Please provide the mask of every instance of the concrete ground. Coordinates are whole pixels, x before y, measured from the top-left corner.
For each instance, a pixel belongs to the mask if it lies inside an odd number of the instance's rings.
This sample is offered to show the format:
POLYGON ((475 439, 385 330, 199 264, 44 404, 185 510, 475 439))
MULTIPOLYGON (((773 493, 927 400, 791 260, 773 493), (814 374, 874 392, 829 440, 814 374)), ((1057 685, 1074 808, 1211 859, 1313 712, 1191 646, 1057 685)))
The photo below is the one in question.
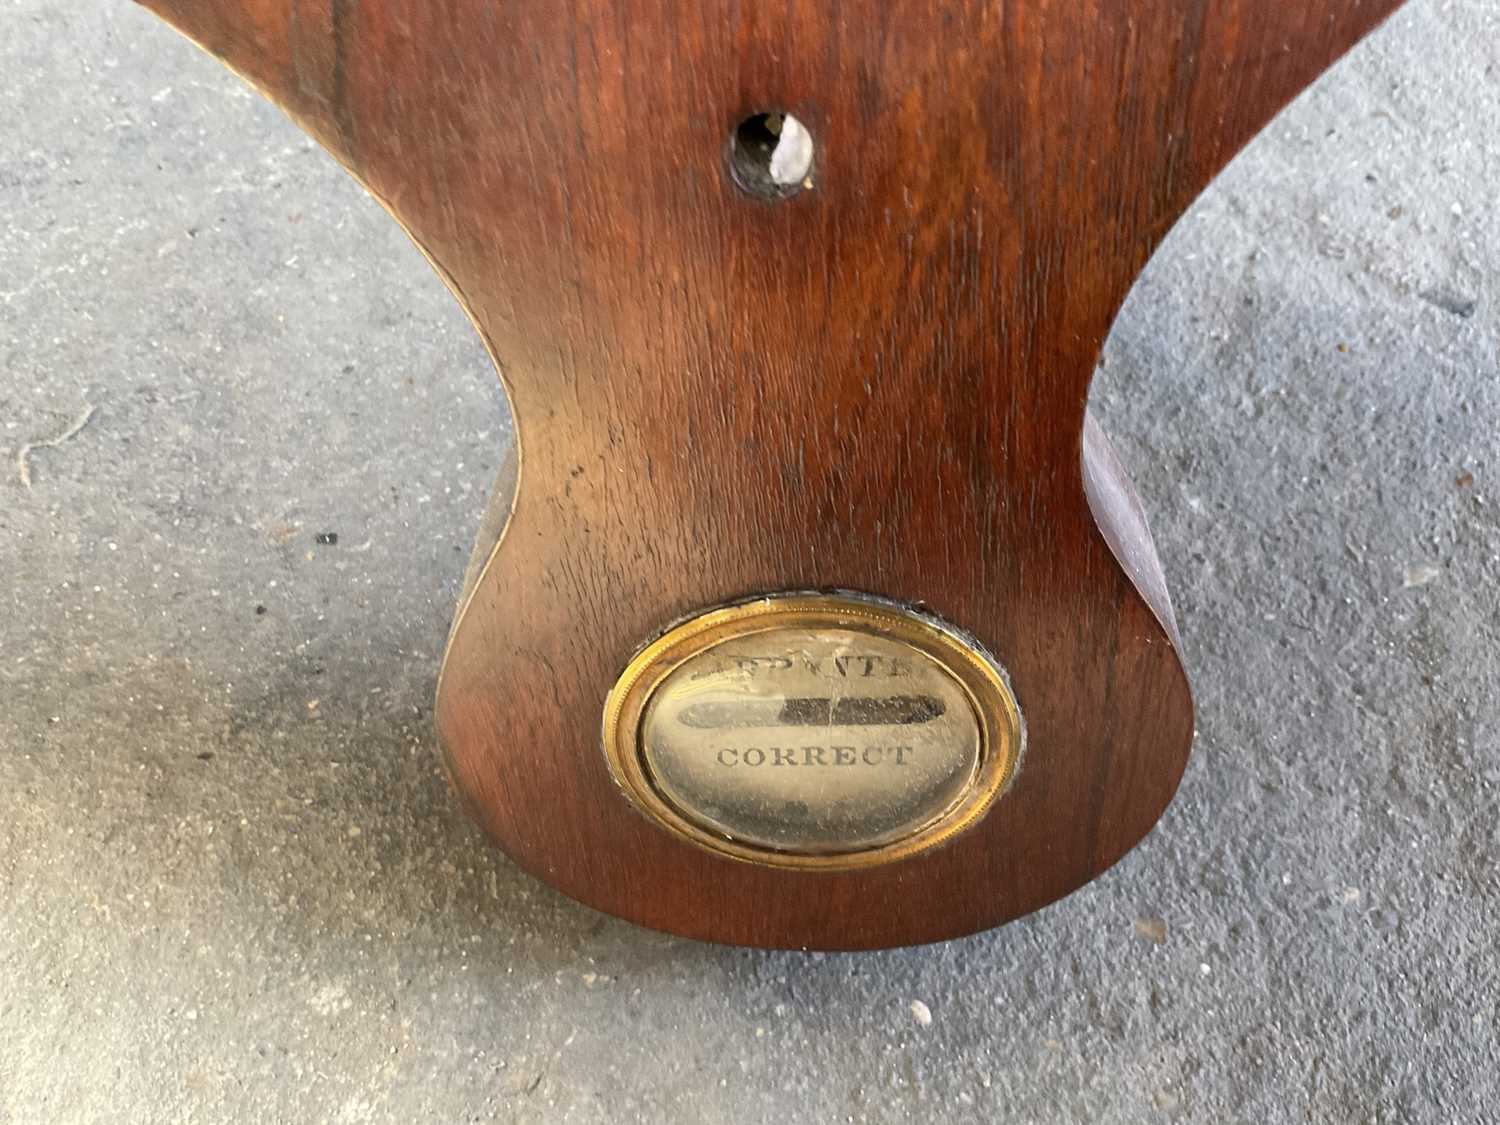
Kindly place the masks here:
POLYGON ((1493 0, 1417 0, 1261 137, 1170 238, 1117 327, 1095 398, 1154 514, 1200 698, 1200 742, 1179 801, 1148 842, 1109 876, 1064 903, 999 932, 942 946, 863 957, 767 954, 684 943, 593 914, 521 874, 465 821, 437 770, 428 706, 473 527, 510 431, 496 383, 466 322, 403 235, 319 150, 216 65, 124 1, 5 0, 0 9, 0 1014, 0 1122, 439 1121, 594 1122, 1483 1122, 1500 1115, 1500 658, 1500 6, 1493 0))

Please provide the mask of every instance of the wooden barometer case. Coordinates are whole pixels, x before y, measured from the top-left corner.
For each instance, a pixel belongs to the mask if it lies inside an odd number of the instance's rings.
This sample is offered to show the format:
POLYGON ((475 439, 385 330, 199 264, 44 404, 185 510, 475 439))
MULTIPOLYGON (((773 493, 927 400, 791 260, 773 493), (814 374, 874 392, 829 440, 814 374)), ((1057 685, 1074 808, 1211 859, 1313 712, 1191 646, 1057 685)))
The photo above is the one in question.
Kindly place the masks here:
POLYGON ((631 921, 695 938, 772 947, 864 949, 945 939, 995 926, 1063 897, 1109 868, 1150 830, 1169 804, 1188 759, 1194 714, 1162 571, 1132 487, 1085 406, 1096 359, 1131 284, 1169 228, 1236 150, 1401 0, 571 0, 145 0, 156 11, 264 92, 339 159, 411 234, 471 317, 508 389, 520 447, 496 487, 438 685, 437 726, 454 787, 486 832, 525 868, 578 900, 631 921))

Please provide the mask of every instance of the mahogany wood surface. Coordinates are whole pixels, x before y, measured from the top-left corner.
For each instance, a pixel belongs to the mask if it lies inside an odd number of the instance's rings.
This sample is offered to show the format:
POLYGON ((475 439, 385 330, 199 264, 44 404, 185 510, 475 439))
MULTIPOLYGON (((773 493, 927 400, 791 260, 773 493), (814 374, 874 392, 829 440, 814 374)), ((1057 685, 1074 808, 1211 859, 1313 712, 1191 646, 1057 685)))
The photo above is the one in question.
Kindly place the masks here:
POLYGON ((454 783, 483 828, 523 866, 582 902, 646 925, 698 938, 766 946, 856 949, 938 940, 991 927, 1052 902, 1108 869, 1149 831, 1171 800, 1187 760, 1194 718, 1164 583, 1139 507, 1101 433, 1084 440, 1086 397, 1097 357, 1126 292, 1167 230, 1237 149, 1401 0, 615 0, 144 0, 286 109, 393 212, 464 304, 502 373, 516 417, 521 466, 508 526, 462 603, 439 688, 438 725, 454 783), (973 634, 1007 667, 1028 728, 1028 751, 1013 786, 980 826, 945 847, 900 864, 839 874, 761 868, 701 851, 647 822, 615 788, 598 744, 603 699, 636 649, 672 621, 743 595, 824 588, 861 591, 922 606, 973 634), (793 112, 817 144, 811 189, 775 202, 749 196, 726 174, 726 143, 739 120, 760 111, 793 112))

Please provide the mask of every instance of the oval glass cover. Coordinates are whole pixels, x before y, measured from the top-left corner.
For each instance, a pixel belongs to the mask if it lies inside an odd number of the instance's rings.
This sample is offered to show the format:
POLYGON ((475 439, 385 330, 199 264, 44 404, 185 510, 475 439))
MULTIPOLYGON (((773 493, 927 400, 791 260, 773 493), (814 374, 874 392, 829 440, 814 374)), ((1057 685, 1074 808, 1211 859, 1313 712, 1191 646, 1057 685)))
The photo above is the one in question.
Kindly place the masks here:
POLYGON ((774 628, 722 642, 688 659, 661 683, 642 716, 641 739, 646 770, 661 796, 700 827, 744 844, 804 855, 869 850, 911 836, 942 817, 968 791, 979 771, 982 741, 979 719, 963 685, 935 659, 907 644, 854 628, 774 628))

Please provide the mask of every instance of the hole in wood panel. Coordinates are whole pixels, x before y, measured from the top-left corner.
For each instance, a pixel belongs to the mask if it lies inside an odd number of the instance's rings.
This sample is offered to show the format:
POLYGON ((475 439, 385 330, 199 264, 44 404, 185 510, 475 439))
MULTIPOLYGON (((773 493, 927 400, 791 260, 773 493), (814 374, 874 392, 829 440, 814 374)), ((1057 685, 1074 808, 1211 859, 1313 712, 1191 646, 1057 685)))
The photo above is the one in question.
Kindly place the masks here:
POLYGON ((730 165, 734 180, 743 191, 764 199, 783 199, 810 187, 815 148, 812 136, 805 126, 792 115, 778 112, 764 112, 747 117, 735 128, 730 147, 730 165))

